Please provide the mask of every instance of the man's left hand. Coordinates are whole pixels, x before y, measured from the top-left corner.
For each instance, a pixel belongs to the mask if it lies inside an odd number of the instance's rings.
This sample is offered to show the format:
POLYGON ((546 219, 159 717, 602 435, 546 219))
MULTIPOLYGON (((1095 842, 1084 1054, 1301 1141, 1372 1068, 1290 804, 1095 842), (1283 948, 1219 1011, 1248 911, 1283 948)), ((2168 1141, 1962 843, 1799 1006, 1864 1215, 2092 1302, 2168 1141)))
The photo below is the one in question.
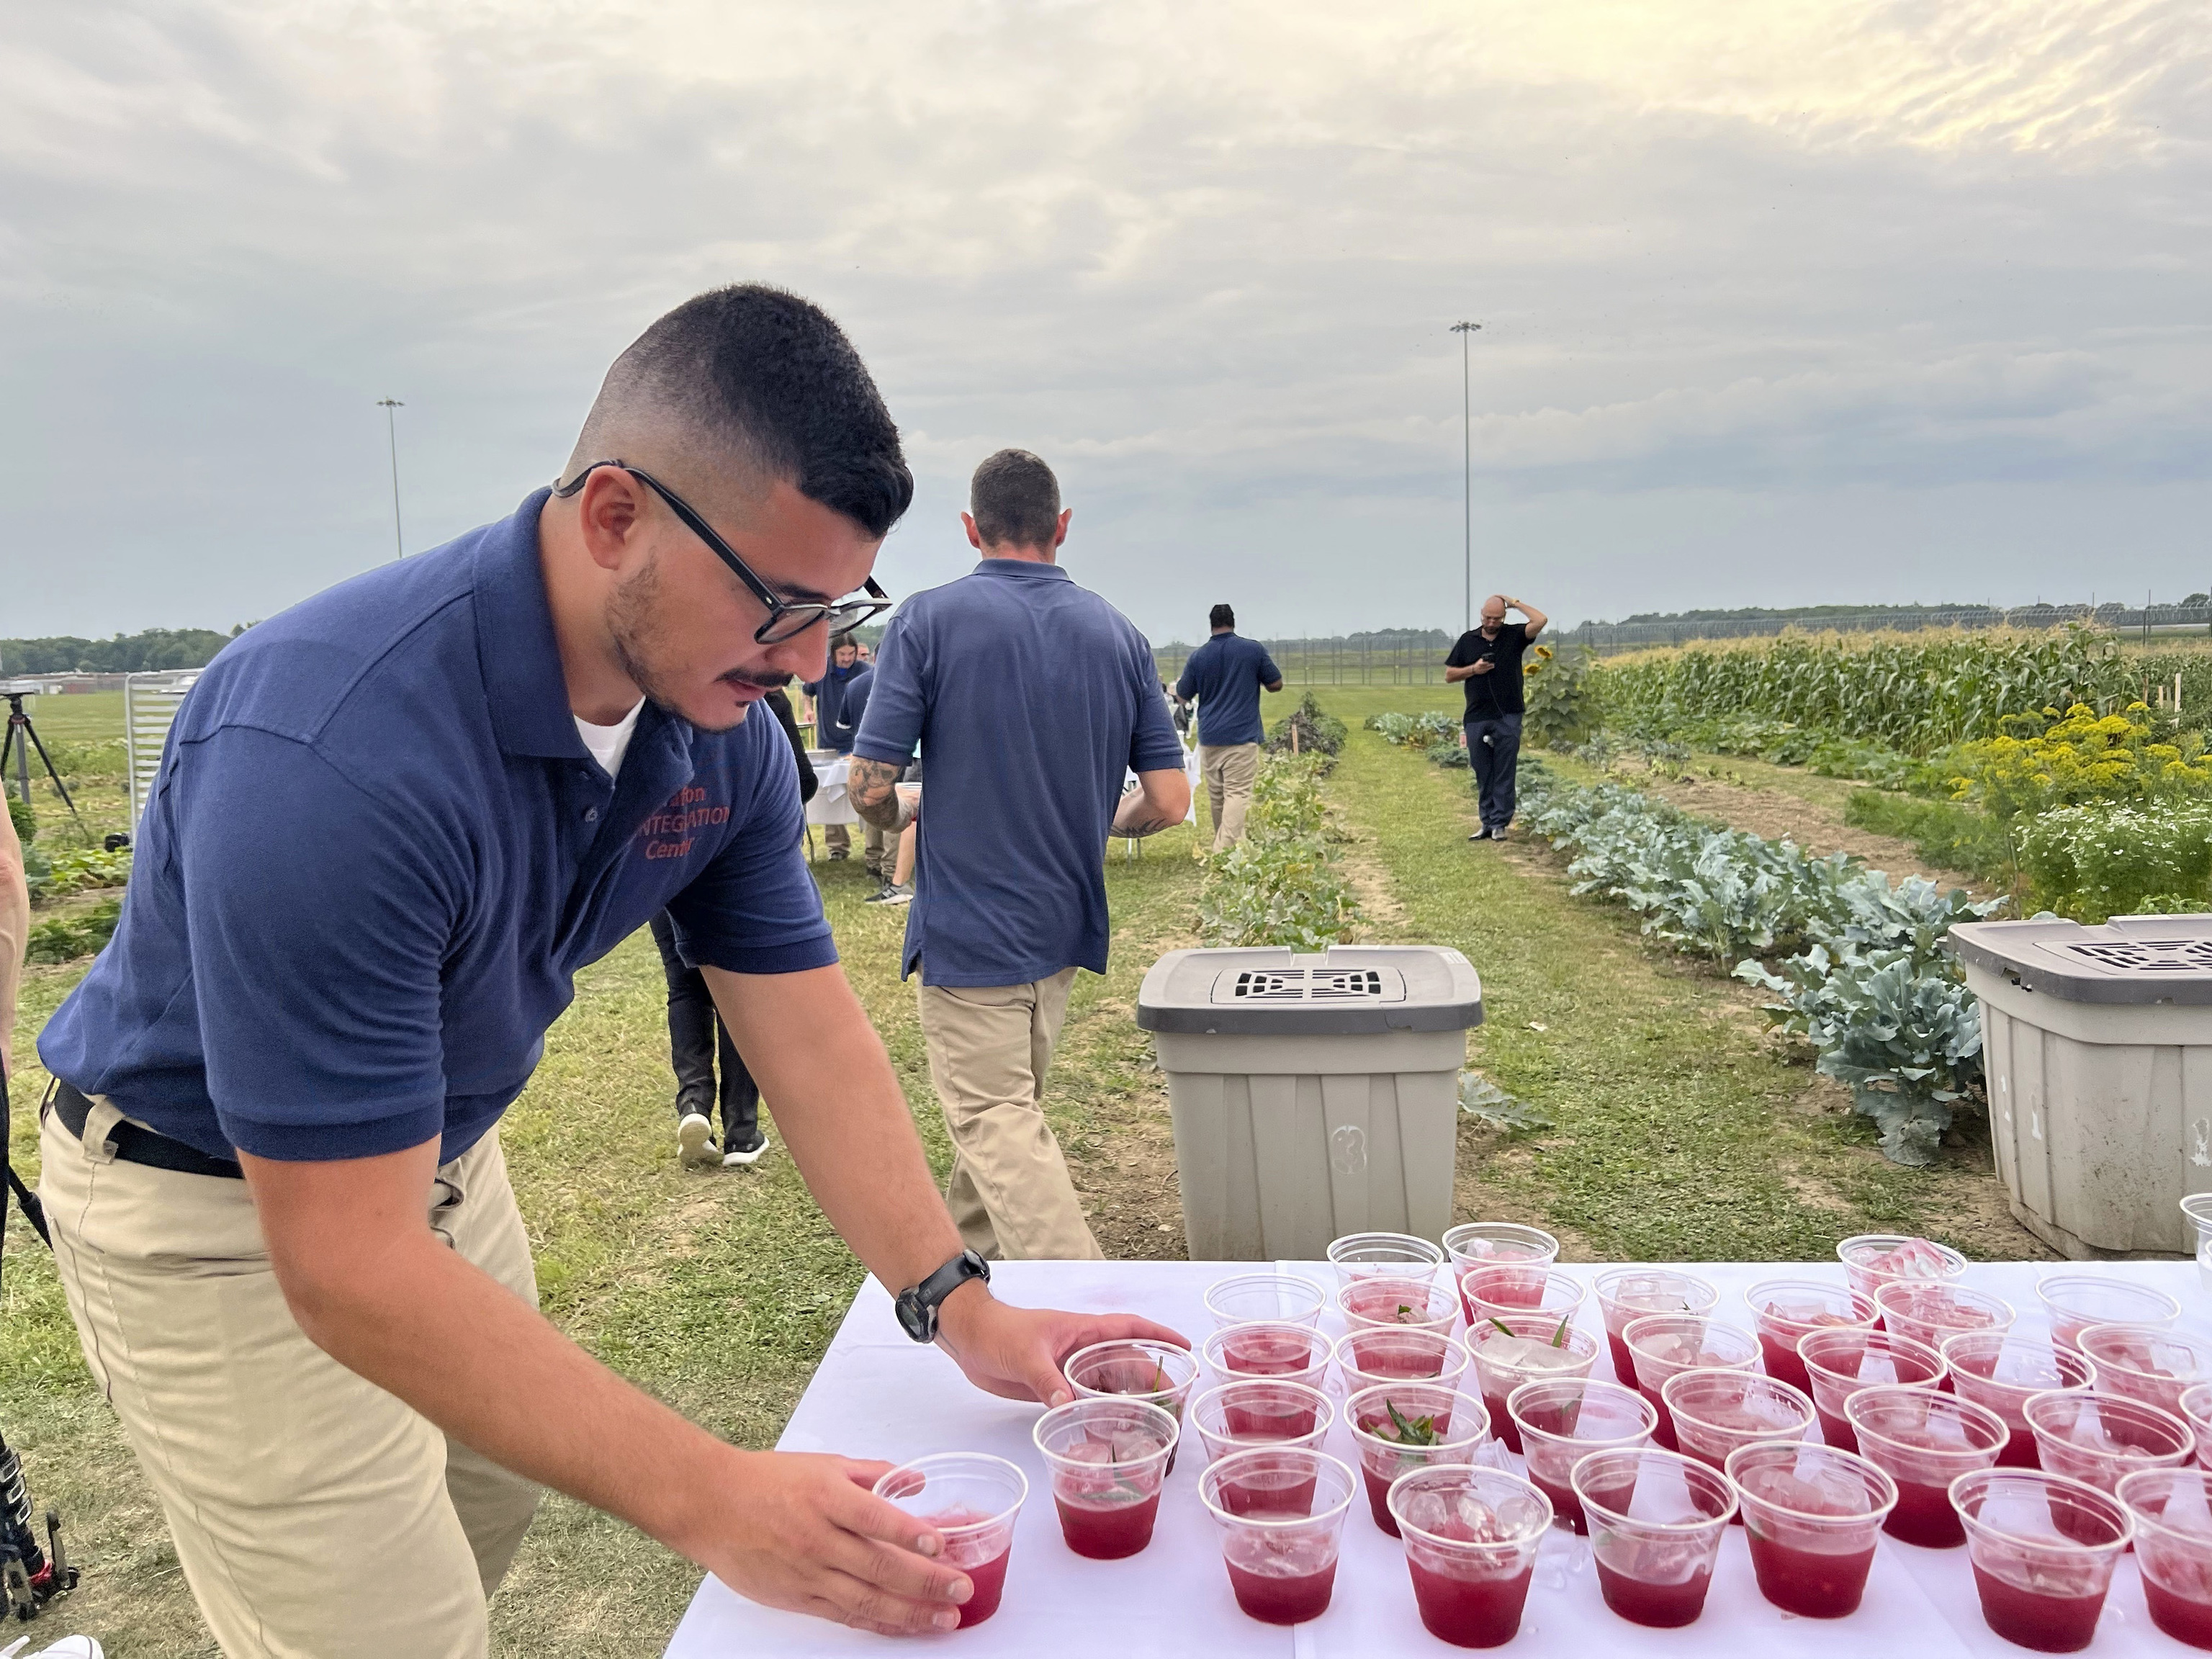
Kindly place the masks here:
POLYGON ((1172 1329, 1133 1315, 1090 1315, 1014 1307, 998 1301, 981 1282, 972 1280, 949 1297, 941 1307, 939 1341, 976 1387, 1000 1397, 1056 1406, 1073 1398, 1060 1366, 1076 1351, 1097 1343, 1130 1339, 1152 1340, 1188 1348, 1188 1340, 1172 1329))

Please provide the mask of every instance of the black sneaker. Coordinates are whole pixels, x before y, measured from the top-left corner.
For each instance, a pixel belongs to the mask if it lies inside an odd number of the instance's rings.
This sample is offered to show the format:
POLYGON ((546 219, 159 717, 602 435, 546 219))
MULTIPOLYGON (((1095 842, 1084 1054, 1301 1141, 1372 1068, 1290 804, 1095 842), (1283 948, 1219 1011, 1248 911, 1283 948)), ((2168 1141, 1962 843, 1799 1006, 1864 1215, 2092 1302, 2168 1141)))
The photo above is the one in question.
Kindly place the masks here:
POLYGON ((733 1146, 721 1158, 721 1165, 724 1169, 752 1165, 763 1155, 769 1146, 768 1139, 757 1127, 748 1139, 733 1146))
POLYGON ((1492 838, 1492 831, 1486 825, 1467 838, 1470 842, 1484 842, 1492 838))
POLYGON ((1498 842, 1505 842, 1509 837, 1507 826, 1500 825, 1493 828, 1488 832, 1490 839, 1498 842))
POLYGON ((900 905, 909 903, 914 896, 914 890, 911 884, 901 886, 887 883, 876 893, 869 896, 862 902, 872 904, 900 905))

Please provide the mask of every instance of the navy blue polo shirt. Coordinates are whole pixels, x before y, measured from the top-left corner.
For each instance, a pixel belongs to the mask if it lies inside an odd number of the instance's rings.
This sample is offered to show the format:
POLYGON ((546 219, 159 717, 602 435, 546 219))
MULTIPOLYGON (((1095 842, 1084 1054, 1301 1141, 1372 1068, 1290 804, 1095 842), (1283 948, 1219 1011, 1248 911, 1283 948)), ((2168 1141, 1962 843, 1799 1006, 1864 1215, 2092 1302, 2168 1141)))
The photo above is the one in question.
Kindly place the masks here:
POLYGON ((524 1087, 542 1052, 543 1032, 573 1000, 573 977, 665 907, 686 959, 740 973, 773 974, 829 965, 836 955, 803 854, 794 759, 772 713, 757 708, 732 731, 708 734, 647 703, 614 781, 584 749, 569 708, 538 556, 538 490, 510 518, 333 588, 248 631, 219 653, 180 708, 150 794, 115 939, 44 1030, 39 1052, 49 1071, 161 1133, 214 1154, 313 1161, 383 1154, 441 1137, 444 1160, 473 1146, 524 1087))
POLYGON ((1048 977, 1071 965, 1105 972, 1109 929, 1103 878, 1103 848, 1127 770, 1182 769, 1183 760, 1146 638, 1104 599, 1075 584, 1061 567, 1021 560, 983 559, 969 576, 908 598, 894 615, 881 644, 855 756, 902 765, 921 744, 927 761, 916 870, 902 958, 902 977, 920 963, 925 983, 957 987, 1015 985, 1048 977))
POLYGON ((1187 702, 1195 699, 1199 705, 1200 743, 1211 746, 1261 743, 1265 734, 1260 711, 1261 690, 1280 681, 1282 676, 1262 645, 1231 632, 1214 635, 1191 654, 1176 684, 1176 694, 1187 702))
POLYGON ((806 684, 804 689, 815 701, 817 744, 847 756, 852 752, 859 723, 858 711, 865 707, 866 688, 872 672, 871 665, 856 661, 850 668, 840 669, 832 665, 821 680, 806 684))

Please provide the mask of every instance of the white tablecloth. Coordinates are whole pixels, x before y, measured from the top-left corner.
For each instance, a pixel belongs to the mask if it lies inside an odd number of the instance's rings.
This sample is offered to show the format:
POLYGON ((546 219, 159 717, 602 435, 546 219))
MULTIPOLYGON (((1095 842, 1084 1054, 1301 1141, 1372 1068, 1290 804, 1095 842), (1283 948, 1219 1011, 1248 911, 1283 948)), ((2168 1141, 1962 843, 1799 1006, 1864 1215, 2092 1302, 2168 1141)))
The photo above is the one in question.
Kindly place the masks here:
POLYGON ((805 805, 805 821, 811 825, 855 824, 861 820, 847 796, 850 761, 848 757, 839 757, 830 761, 815 763, 817 787, 816 794, 805 805))
MULTIPOLYGON (((1428 1636, 1418 1617, 1400 1545, 1374 1527, 1364 1494, 1354 1497, 1331 1607, 1321 1619, 1288 1630, 1256 1623, 1237 1609, 1222 1564, 1217 1532, 1195 1493, 1200 1462, 1187 1454, 1169 1481, 1152 1546, 1121 1563, 1087 1562, 1065 1549, 1030 1427, 1040 1408, 995 1400, 971 1389, 943 1353, 911 1344, 896 1328, 888 1294, 872 1279, 863 1285, 779 1445, 894 1460, 952 1449, 992 1452, 1018 1462, 1030 1477, 1000 1613, 975 1629, 915 1641, 974 1659, 1370 1659, 1376 1655, 1463 1653, 1428 1636)), ((1517 1638, 1501 1651, 1577 1659, 1625 1655, 1929 1659, 1936 1656, 2023 1654, 1985 1627, 1965 1550, 1925 1551, 1883 1537, 1861 1611, 1837 1622, 1786 1616, 1758 1595, 1741 1528, 1730 1528, 1703 1618, 1681 1631, 1644 1630, 1604 1608, 1584 1544, 1558 1530, 1547 1543, 1517 1638)), ((1173 1326, 1197 1342, 1211 1328, 1201 1303, 1207 1285, 1254 1263, 1016 1263, 994 1268, 994 1285, 1008 1301, 1081 1310, 1136 1311, 1173 1326)), ((665 1652, 671 1659, 892 1654, 896 1642, 751 1605, 710 1578, 700 1588, 665 1652)), ((2042 1273, 2081 1270, 2148 1281, 2181 1298, 2192 1323, 2207 1308, 2194 1263, 1977 1264, 1964 1281, 2011 1301, 2026 1328, 2043 1325, 2033 1287, 2042 1273)), ((2119 1565, 2092 1655, 2191 1654, 2150 1626, 2132 1557, 2119 1565)), ((1691 1264, 1723 1289, 1719 1316, 1749 1327, 1741 1291, 1765 1277, 1819 1277, 1842 1283, 1838 1265, 1691 1264)), ((1279 1264, 1334 1288, 1327 1263, 1279 1264)), ((1356 1468, 1358 1459, 1340 1424, 1327 1449, 1356 1468)), ((1595 1334, 1602 1329, 1594 1299, 1577 1320, 1595 1334)), ((1580 1265, 1565 1270, 1588 1279, 1607 1268, 1580 1265)), ((1595 1375, 1613 1375, 1601 1347, 1595 1375)))

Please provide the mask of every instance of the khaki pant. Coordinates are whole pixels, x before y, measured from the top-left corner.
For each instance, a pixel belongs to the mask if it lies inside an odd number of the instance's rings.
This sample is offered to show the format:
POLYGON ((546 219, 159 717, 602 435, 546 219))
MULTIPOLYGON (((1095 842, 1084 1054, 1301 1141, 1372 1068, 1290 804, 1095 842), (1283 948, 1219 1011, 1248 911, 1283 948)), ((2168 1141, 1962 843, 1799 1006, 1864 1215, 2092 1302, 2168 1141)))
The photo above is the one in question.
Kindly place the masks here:
MULTIPOLYGON (((890 861, 886 855, 887 837, 884 830, 876 824, 863 820, 865 866, 869 873, 888 879, 890 872, 890 861)), ((824 826, 824 846, 834 851, 849 854, 851 844, 850 826, 840 823, 824 826)))
POLYGON ((1199 752, 1215 831, 1212 849, 1219 851, 1243 839, 1245 820, 1256 776, 1259 744, 1249 744, 1200 746, 1199 752))
MULTIPOLYGON (((538 1502, 538 1488, 455 1443, 408 1407, 317 1349, 295 1323, 276 1280, 244 1182, 167 1171, 114 1160, 106 1138, 120 1114, 97 1098, 81 1143, 50 1113, 42 1127, 40 1194, 51 1220, 58 1267, 88 1361, 161 1502, 185 1577, 204 1619, 228 1659, 480 1659, 489 1650, 486 1599, 511 1564, 538 1502)), ((450 1247, 535 1305, 533 1264, 495 1131, 437 1174, 428 1218, 450 1247)))
POLYGON ((945 1195, 967 1245, 989 1259, 1100 1259, 1057 1141, 1040 1108, 1044 1085, 1077 969, 1071 967, 1037 982, 990 988, 918 986, 919 1009, 931 1073, 957 1153, 945 1195))

